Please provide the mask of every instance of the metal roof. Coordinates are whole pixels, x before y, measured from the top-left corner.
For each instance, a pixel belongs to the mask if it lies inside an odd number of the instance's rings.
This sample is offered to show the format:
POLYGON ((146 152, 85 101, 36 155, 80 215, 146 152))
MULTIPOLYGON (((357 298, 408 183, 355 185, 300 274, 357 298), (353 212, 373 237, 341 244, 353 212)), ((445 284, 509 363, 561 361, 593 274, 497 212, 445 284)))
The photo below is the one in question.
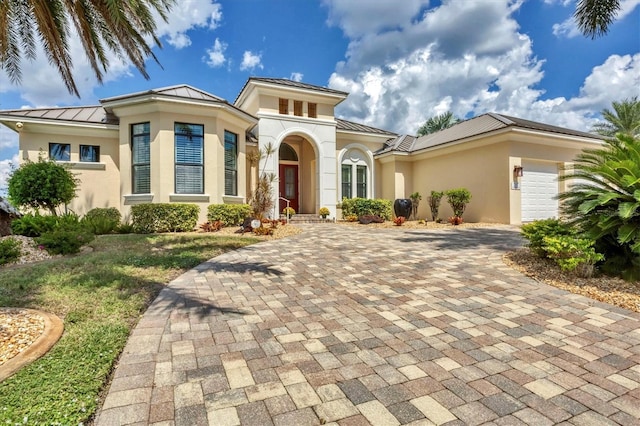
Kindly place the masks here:
POLYGON ((396 134, 388 131, 345 120, 343 119, 336 118, 337 126, 337 130, 350 131, 354 132, 367 133, 377 134, 391 136, 396 136, 396 134))
POLYGON ((349 93, 321 86, 313 85, 288 79, 276 78, 250 77, 245 85, 252 81, 262 82, 266 83, 295 88, 318 91, 333 94, 344 96, 348 96, 349 93))
POLYGON ((402 137, 397 138, 388 142, 383 149, 379 150, 376 154, 380 154, 393 151, 400 152, 413 152, 432 147, 443 145, 468 138, 485 134, 496 130, 514 128, 527 129, 549 133, 555 133, 594 139, 601 139, 598 135, 518 118, 494 113, 487 113, 461 122, 438 132, 415 138, 410 142, 402 137))
POLYGON ((228 103, 226 100, 201 90, 185 84, 155 89, 107 98, 100 100, 101 103, 105 103, 138 97, 148 95, 162 95, 186 99, 200 100, 221 103, 228 103))
POLYGON ((416 139, 416 137, 409 135, 400 135, 395 138, 390 139, 385 143, 384 147, 376 152, 376 154, 381 154, 387 152, 393 151, 402 152, 411 152, 414 143, 416 139))
POLYGON ((4 110, 0 111, 0 114, 9 116, 49 120, 90 123, 101 124, 119 124, 119 119, 115 116, 107 112, 102 106, 86 106, 82 107, 64 107, 46 108, 26 109, 4 110))

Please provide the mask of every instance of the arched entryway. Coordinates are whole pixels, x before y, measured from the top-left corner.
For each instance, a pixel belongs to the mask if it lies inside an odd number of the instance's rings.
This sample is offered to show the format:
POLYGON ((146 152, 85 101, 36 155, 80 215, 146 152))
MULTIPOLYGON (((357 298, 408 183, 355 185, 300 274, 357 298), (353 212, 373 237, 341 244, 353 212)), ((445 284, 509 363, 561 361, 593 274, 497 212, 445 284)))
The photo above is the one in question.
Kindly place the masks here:
POLYGON ((287 203, 283 198, 288 200, 297 213, 315 213, 317 201, 317 168, 316 153, 314 147, 305 137, 297 135, 290 135, 285 138, 280 145, 278 155, 279 197, 283 197, 279 200, 279 209, 280 213, 286 207, 287 203))

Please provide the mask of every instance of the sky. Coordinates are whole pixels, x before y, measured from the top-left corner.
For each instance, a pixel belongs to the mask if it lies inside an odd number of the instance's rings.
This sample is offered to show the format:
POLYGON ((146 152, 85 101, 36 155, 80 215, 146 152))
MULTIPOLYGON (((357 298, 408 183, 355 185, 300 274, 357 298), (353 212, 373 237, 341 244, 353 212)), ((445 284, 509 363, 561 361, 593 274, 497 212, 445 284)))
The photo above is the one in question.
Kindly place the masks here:
MULTIPOLYGON (((177 1, 166 22, 158 21, 157 32, 163 47, 153 47, 159 63, 147 60, 148 81, 134 67, 112 55, 103 83, 98 84, 75 37, 70 43, 75 79, 82 97, 71 96, 41 51, 34 61, 22 60, 22 82, 14 85, 0 69, 0 109, 92 105, 108 97, 185 83, 233 102, 249 76, 285 78, 348 92, 350 96, 335 109, 338 117, 399 133, 414 134, 428 118, 451 110, 460 119, 493 112, 585 131, 601 118, 599 113, 613 102, 640 95, 640 0, 620 0, 621 11, 607 35, 591 40, 578 32, 572 18, 577 0, 181 0, 177 1)), ((5 183, 11 164, 18 164, 18 141, 16 133, 0 124, 0 190, 7 187, 5 183)))

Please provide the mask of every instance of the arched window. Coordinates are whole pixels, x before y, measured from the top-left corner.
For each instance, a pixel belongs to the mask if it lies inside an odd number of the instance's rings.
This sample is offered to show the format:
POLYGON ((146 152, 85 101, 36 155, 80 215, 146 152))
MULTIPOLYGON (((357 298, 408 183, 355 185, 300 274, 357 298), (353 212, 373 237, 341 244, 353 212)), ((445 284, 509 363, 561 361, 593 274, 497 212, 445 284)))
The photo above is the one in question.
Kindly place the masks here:
POLYGON ((358 149, 350 149, 344 156, 341 163, 341 198, 352 198, 356 197, 363 198, 368 198, 369 194, 369 168, 366 159, 366 155, 358 149))
POLYGON ((298 157, 296 152, 291 146, 286 143, 282 143, 279 150, 279 160, 296 161, 298 161, 298 157))

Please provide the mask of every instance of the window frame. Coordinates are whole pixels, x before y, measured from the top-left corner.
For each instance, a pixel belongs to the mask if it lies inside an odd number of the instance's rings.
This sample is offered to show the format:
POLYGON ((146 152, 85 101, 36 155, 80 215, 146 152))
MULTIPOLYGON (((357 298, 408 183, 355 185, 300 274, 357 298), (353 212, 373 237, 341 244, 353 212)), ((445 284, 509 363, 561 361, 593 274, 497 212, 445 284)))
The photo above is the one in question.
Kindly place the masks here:
POLYGON ((92 145, 80 144, 79 147, 79 162, 92 163, 99 163, 100 161, 100 146, 98 145, 92 145), (92 148, 95 154, 95 159, 91 160, 89 160, 83 159, 83 148, 92 148))
POLYGON ((368 166, 360 164, 355 164, 356 174, 356 183, 355 181, 356 189, 356 196, 359 198, 368 198, 368 190, 367 186, 368 182, 368 166), (361 170, 364 170, 364 173, 360 173, 361 170), (362 181, 360 180, 362 175, 362 181))
POLYGON ((294 115, 297 116, 303 116, 303 101, 298 100, 294 100, 294 115))
POLYGON ((71 162, 71 144, 69 143, 53 142, 49 142, 48 151, 48 155, 51 160, 58 162, 71 162), (55 158, 52 154, 52 147, 57 146, 63 147, 61 153, 65 158, 58 158, 56 155, 55 158))
POLYGON ((174 194, 204 194, 204 125, 202 124, 187 123, 181 122, 174 122, 174 194), (193 142, 193 139, 198 139, 200 142, 199 152, 200 162, 190 161, 178 161, 178 137, 184 137, 188 137, 189 141, 193 142), (200 170, 200 176, 199 191, 186 191, 179 187, 178 172, 179 167, 200 170), (192 134, 193 130, 189 130, 181 132, 178 131, 179 128, 199 129, 199 134, 192 134))
POLYGON ((346 198, 351 199, 353 194, 353 165, 349 164, 341 163, 341 194, 342 198, 346 198), (345 182, 345 171, 349 179, 345 182), (349 194, 345 194, 346 191, 349 194))
POLYGON ((151 194, 151 171, 150 156, 151 131, 150 122, 141 122, 139 123, 132 123, 130 126, 130 146, 132 154, 131 155, 131 194, 151 194), (135 145, 136 137, 143 137, 147 135, 147 139, 141 142, 147 144, 146 152, 148 156, 147 161, 143 161, 135 162, 135 145), (148 191, 145 192, 137 190, 136 181, 139 175, 137 168, 148 166, 148 191), (146 126, 146 127, 144 132, 134 133, 135 126, 146 126))
POLYGON ((317 118, 317 104, 315 103, 308 103, 307 108, 308 108, 308 112, 307 114, 309 118, 317 118))
POLYGON ((279 114, 286 115, 290 114, 289 113, 289 99, 283 98, 279 98, 279 114))
POLYGON ((238 196, 238 134, 224 129, 224 192, 226 196, 238 196), (227 143, 233 143, 234 168, 228 168, 227 155, 229 151, 227 143), (229 181, 232 185, 232 189, 231 193, 227 193, 227 186, 229 181), (233 140, 228 140, 226 136, 232 136, 233 140), (229 175, 233 177, 231 179, 229 175))

